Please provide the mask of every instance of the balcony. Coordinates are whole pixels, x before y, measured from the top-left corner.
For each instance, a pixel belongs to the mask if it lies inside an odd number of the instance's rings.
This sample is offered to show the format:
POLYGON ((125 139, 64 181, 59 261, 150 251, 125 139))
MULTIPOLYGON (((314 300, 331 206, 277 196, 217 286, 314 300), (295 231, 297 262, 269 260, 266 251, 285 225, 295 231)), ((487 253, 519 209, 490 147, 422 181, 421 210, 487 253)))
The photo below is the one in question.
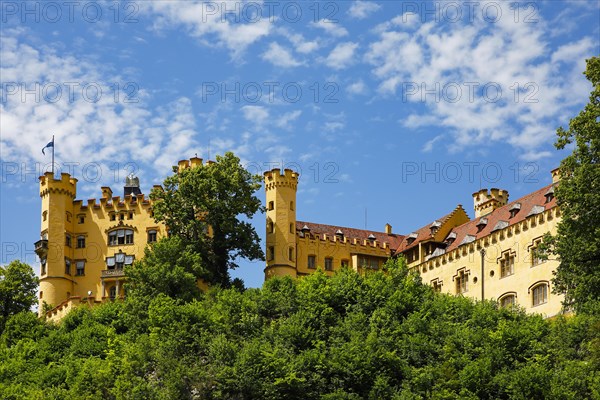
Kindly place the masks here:
POLYGON ((101 274, 101 278, 121 277, 125 277, 124 269, 120 268, 114 268, 116 269, 112 269, 102 270, 101 274))
POLYGON ((44 239, 38 241, 34 243, 35 248, 35 252, 41 260, 45 259, 47 258, 48 250, 48 240, 44 239))

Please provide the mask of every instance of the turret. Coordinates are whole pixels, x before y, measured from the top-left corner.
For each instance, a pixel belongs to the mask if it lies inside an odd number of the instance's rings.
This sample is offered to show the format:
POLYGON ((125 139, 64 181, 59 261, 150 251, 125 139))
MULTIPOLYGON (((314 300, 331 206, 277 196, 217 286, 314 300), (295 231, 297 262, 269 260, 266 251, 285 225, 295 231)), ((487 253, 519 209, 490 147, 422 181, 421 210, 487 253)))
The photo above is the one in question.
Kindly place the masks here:
POLYGON ((297 254, 296 249, 296 197, 299 174, 289 169, 285 169, 283 175, 280 169, 274 169, 264 173, 267 210, 266 216, 267 228, 266 237, 267 251, 266 258, 265 279, 274 276, 288 275, 293 277, 297 276, 296 263, 297 254))
POLYGON ((40 258, 41 265, 40 274, 39 315, 43 315, 43 306, 44 302, 50 305, 55 306, 67 299, 74 293, 73 287, 74 283, 73 279, 75 266, 73 259, 73 250, 76 240, 73 236, 73 225, 74 221, 73 208, 73 201, 76 196, 76 186, 77 180, 66 173, 62 173, 60 179, 55 179, 52 172, 48 172, 39 178, 40 182, 40 196, 42 200, 42 210, 41 239, 35 244, 36 252, 40 258))
POLYGON ((475 217, 475 219, 488 214, 496 209, 505 205, 508 203, 509 194, 506 190, 491 188, 489 193, 487 189, 481 189, 480 191, 473 193, 475 217))

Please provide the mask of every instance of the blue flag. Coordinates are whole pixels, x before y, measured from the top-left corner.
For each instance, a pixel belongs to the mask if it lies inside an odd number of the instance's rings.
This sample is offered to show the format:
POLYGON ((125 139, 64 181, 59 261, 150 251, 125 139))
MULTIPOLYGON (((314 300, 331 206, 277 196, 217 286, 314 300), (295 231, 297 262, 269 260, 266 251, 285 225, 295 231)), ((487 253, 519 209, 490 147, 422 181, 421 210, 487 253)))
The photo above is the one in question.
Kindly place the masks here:
POLYGON ((42 153, 45 155, 44 149, 45 150, 46 148, 53 147, 54 147, 54 139, 51 140, 53 141, 51 141, 42 149, 42 153))

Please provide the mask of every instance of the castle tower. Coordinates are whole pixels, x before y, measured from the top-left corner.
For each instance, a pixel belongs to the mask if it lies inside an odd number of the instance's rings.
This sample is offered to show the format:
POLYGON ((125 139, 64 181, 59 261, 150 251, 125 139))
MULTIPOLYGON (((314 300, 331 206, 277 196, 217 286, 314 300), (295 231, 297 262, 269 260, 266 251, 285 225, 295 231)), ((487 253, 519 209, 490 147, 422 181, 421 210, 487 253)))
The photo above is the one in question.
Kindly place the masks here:
POLYGON ((296 196, 299 174, 289 169, 285 169, 282 175, 280 169, 274 169, 264 173, 267 209, 266 218, 267 226, 266 239, 267 259, 265 271, 265 279, 274 276, 282 276, 287 275, 297 277, 296 262, 296 196))
POLYGON ((478 218, 487 215, 496 209, 505 205, 508 203, 509 195, 507 191, 502 189, 492 188, 488 193, 488 189, 482 189, 477 192, 473 193, 475 218, 478 218))
POLYGON ((54 307, 69 298, 74 292, 74 277, 75 264, 73 260, 73 251, 76 239, 73 234, 73 226, 75 217, 73 213, 73 201, 76 195, 76 186, 77 180, 66 173, 62 173, 60 179, 55 179, 52 172, 46 172, 40 179, 40 196, 42 200, 41 239, 35 245, 35 250, 41 261, 39 305, 39 316, 43 315, 44 302, 54 307))

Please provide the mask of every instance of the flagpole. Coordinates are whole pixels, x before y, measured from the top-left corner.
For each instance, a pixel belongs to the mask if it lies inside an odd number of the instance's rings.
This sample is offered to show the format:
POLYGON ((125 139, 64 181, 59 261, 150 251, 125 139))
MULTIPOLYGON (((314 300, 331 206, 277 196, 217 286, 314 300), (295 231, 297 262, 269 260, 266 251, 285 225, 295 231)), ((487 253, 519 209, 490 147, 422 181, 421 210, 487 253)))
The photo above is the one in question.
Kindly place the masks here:
POLYGON ((54 142, 54 136, 53 134, 52 143, 53 143, 52 150, 52 172, 54 178, 54 147, 55 149, 54 142))

